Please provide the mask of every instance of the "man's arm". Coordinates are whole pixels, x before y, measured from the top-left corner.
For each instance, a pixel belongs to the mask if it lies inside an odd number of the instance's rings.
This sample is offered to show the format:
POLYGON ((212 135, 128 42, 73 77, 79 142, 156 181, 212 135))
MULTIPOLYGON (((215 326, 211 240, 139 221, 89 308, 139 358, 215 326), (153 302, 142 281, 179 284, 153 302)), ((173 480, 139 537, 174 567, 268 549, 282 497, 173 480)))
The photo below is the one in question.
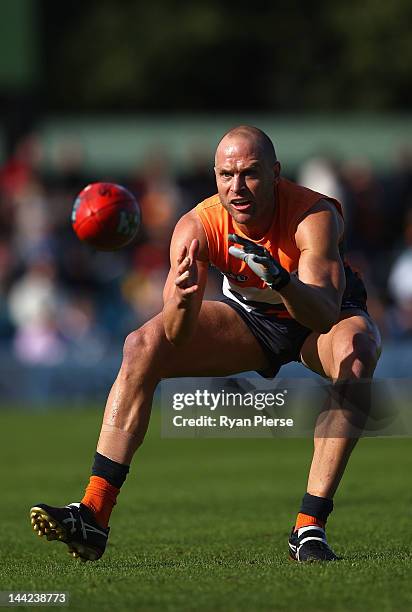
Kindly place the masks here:
POLYGON ((339 251, 339 245, 343 232, 343 220, 332 204, 323 200, 314 206, 299 224, 295 237, 296 244, 301 252, 298 267, 298 278, 291 276, 291 280, 280 292, 283 301, 290 314, 302 324, 319 333, 327 333, 339 318, 342 297, 345 286, 345 277, 343 265, 339 251))
POLYGON ((277 262, 266 249, 250 240, 229 233, 229 242, 242 245, 242 249, 234 246, 229 247, 229 254, 245 261, 252 271, 256 274, 270 287, 279 293, 289 313, 302 324, 319 333, 326 333, 338 320, 345 283, 344 270, 339 251, 339 245, 343 232, 343 221, 333 205, 323 200, 309 210, 298 226, 295 236, 296 243, 300 253, 298 268, 299 279, 292 275, 277 262))
POLYGON ((207 280, 208 262, 208 252, 206 236, 200 220, 194 211, 190 211, 179 220, 173 233, 170 250, 170 258, 171 266, 163 294, 164 303, 163 314, 163 320, 166 336, 171 343, 179 345, 189 340, 195 330, 207 280))

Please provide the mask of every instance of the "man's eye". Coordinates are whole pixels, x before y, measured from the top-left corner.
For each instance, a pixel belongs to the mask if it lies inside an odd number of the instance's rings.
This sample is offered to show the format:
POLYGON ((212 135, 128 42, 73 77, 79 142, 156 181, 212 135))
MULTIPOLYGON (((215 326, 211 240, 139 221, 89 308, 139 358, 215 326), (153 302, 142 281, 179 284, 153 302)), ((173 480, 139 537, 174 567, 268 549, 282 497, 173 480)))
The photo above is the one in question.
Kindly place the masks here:
POLYGON ((228 172, 222 172, 221 175, 222 177, 227 178, 231 177, 231 174, 228 172))

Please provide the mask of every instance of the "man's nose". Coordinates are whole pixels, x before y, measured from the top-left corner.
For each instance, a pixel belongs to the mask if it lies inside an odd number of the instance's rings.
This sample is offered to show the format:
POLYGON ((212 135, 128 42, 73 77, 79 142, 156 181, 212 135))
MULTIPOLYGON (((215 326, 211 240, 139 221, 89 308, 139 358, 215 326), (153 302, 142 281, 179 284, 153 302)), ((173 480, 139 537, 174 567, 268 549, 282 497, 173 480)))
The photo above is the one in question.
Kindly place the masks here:
POLYGON ((236 173, 233 177, 232 186, 232 191, 235 193, 239 193, 243 190, 244 186, 244 180, 242 176, 240 175, 236 175, 236 173))

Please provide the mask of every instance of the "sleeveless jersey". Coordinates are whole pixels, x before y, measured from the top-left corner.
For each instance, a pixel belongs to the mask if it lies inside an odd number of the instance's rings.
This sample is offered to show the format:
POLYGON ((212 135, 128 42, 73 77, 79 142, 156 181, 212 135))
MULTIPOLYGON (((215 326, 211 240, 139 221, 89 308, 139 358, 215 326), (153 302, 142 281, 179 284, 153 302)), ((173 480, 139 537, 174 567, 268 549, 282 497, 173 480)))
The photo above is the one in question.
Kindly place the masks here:
MULTIPOLYGON (((279 293, 268 287, 257 275, 252 272, 245 262, 229 255, 228 233, 233 233, 248 238, 240 229, 232 217, 221 204, 219 196, 215 195, 199 203, 194 209, 201 220, 207 239, 210 263, 224 275, 223 292, 225 296, 239 303, 248 311, 258 310, 290 318, 279 293)), ((337 200, 298 185, 281 177, 275 187, 275 207, 273 219, 270 227, 262 238, 252 241, 266 248, 281 265, 292 274, 297 274, 300 252, 295 243, 295 234, 299 223, 305 213, 321 199, 327 200, 334 204, 342 216, 342 208, 337 200)))

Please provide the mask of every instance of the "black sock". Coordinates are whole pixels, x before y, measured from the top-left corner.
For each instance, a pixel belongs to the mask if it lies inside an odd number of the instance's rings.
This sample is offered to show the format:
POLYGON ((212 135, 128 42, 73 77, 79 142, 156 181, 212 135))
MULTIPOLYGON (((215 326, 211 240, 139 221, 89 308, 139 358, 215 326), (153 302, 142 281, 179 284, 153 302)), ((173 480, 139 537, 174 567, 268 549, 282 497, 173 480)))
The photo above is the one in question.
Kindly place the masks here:
POLYGON ((94 457, 94 461, 92 469, 92 475, 102 477, 113 486, 120 489, 124 482, 129 471, 130 466, 118 463, 96 452, 94 457))
POLYGON ((302 504, 300 509, 300 513, 309 515, 319 519, 326 523, 329 515, 333 509, 333 501, 332 499, 315 496, 306 492, 302 500, 302 504))

